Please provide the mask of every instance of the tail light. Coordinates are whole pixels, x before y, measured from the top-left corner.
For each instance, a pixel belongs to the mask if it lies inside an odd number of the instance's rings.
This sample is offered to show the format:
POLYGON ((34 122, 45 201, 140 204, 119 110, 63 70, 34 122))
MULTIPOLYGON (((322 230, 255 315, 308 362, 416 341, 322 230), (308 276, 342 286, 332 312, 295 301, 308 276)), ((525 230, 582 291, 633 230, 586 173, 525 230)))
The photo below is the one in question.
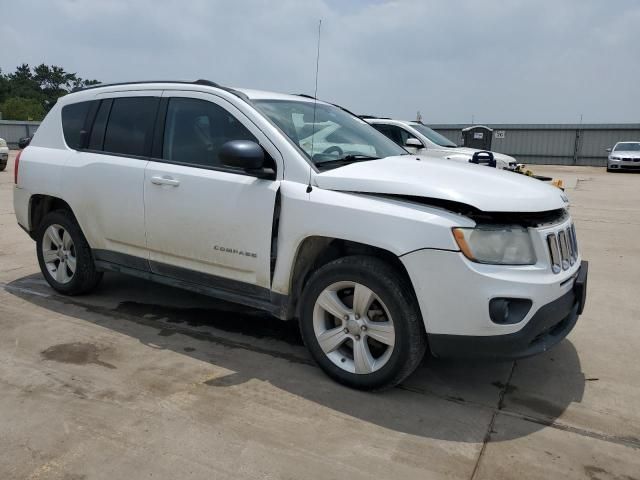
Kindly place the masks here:
POLYGON ((20 150, 17 154, 15 159, 14 166, 14 182, 17 186, 18 183, 18 179, 19 165, 21 155, 23 151, 24 150, 20 150))

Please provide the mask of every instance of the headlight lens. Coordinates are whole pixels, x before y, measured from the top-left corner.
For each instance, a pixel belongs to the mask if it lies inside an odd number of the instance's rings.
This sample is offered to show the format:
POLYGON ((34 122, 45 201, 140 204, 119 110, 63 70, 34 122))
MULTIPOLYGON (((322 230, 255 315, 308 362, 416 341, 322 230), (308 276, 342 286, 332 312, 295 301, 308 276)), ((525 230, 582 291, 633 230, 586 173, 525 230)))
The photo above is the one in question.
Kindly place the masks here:
POLYGON ((475 228, 453 228, 453 234, 458 245, 463 254, 472 261, 480 263, 506 265, 531 265, 537 263, 530 235, 527 229, 519 226, 479 226, 475 228))
POLYGON ((623 157, 615 156, 611 156, 611 159, 614 160, 621 160, 622 158, 623 157))

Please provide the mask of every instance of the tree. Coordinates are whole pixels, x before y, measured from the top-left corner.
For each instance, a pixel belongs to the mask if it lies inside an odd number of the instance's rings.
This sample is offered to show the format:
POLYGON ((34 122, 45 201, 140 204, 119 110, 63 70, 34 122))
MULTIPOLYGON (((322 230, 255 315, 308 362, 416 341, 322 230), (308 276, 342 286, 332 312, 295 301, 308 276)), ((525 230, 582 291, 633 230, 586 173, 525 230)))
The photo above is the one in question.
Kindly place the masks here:
POLYGON ((31 120, 38 121, 43 119, 45 114, 45 110, 39 101, 35 99, 20 97, 11 97, 2 104, 0 104, 0 110, 3 115, 3 119, 10 120, 31 120))
POLYGON ((12 119, 27 120, 27 118, 15 118, 15 115, 26 114, 34 118, 42 118, 53 106, 60 97, 76 89, 99 83, 97 80, 86 80, 73 73, 66 72, 62 67, 54 65, 50 66, 42 64, 32 68, 27 63, 16 67, 16 71, 5 76, 0 70, 0 109, 5 119, 9 119, 10 114, 12 119), (34 103, 39 104, 41 108, 35 108, 34 103), (8 103, 11 99, 18 100, 8 103))

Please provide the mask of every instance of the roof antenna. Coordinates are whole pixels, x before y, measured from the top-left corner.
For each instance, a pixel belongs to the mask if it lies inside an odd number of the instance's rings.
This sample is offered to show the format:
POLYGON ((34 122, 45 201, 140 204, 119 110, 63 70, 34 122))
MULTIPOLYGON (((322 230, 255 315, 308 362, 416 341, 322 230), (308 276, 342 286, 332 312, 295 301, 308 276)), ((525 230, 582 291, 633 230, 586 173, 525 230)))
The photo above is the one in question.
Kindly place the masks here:
MULTIPOLYGON (((318 78, 319 65, 320 49, 321 27, 322 19, 319 20, 318 29, 317 54, 316 63, 315 81, 313 113, 312 135, 311 138, 311 159, 313 163, 314 149, 314 140, 316 124, 316 110, 317 100, 318 78)), ((310 166, 309 174, 309 178, 308 185, 306 191, 308 193, 312 192, 311 179, 311 172, 312 170, 310 166)))

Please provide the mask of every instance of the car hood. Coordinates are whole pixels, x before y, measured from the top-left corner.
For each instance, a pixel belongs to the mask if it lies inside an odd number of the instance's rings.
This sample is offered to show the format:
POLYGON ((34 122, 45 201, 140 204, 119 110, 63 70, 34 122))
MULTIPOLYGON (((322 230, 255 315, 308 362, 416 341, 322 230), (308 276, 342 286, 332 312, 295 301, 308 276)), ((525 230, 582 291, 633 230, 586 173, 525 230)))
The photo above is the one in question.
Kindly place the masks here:
POLYGON ((410 155, 404 155, 375 160, 354 163, 314 175, 317 187, 329 190, 422 197, 457 202, 469 205, 486 212, 539 212, 565 208, 568 204, 566 197, 562 191, 541 181, 522 175, 474 164, 450 162, 424 156, 410 155))
POLYGON ((610 153, 610 157, 611 156, 626 158, 640 158, 640 151, 618 151, 610 153))

